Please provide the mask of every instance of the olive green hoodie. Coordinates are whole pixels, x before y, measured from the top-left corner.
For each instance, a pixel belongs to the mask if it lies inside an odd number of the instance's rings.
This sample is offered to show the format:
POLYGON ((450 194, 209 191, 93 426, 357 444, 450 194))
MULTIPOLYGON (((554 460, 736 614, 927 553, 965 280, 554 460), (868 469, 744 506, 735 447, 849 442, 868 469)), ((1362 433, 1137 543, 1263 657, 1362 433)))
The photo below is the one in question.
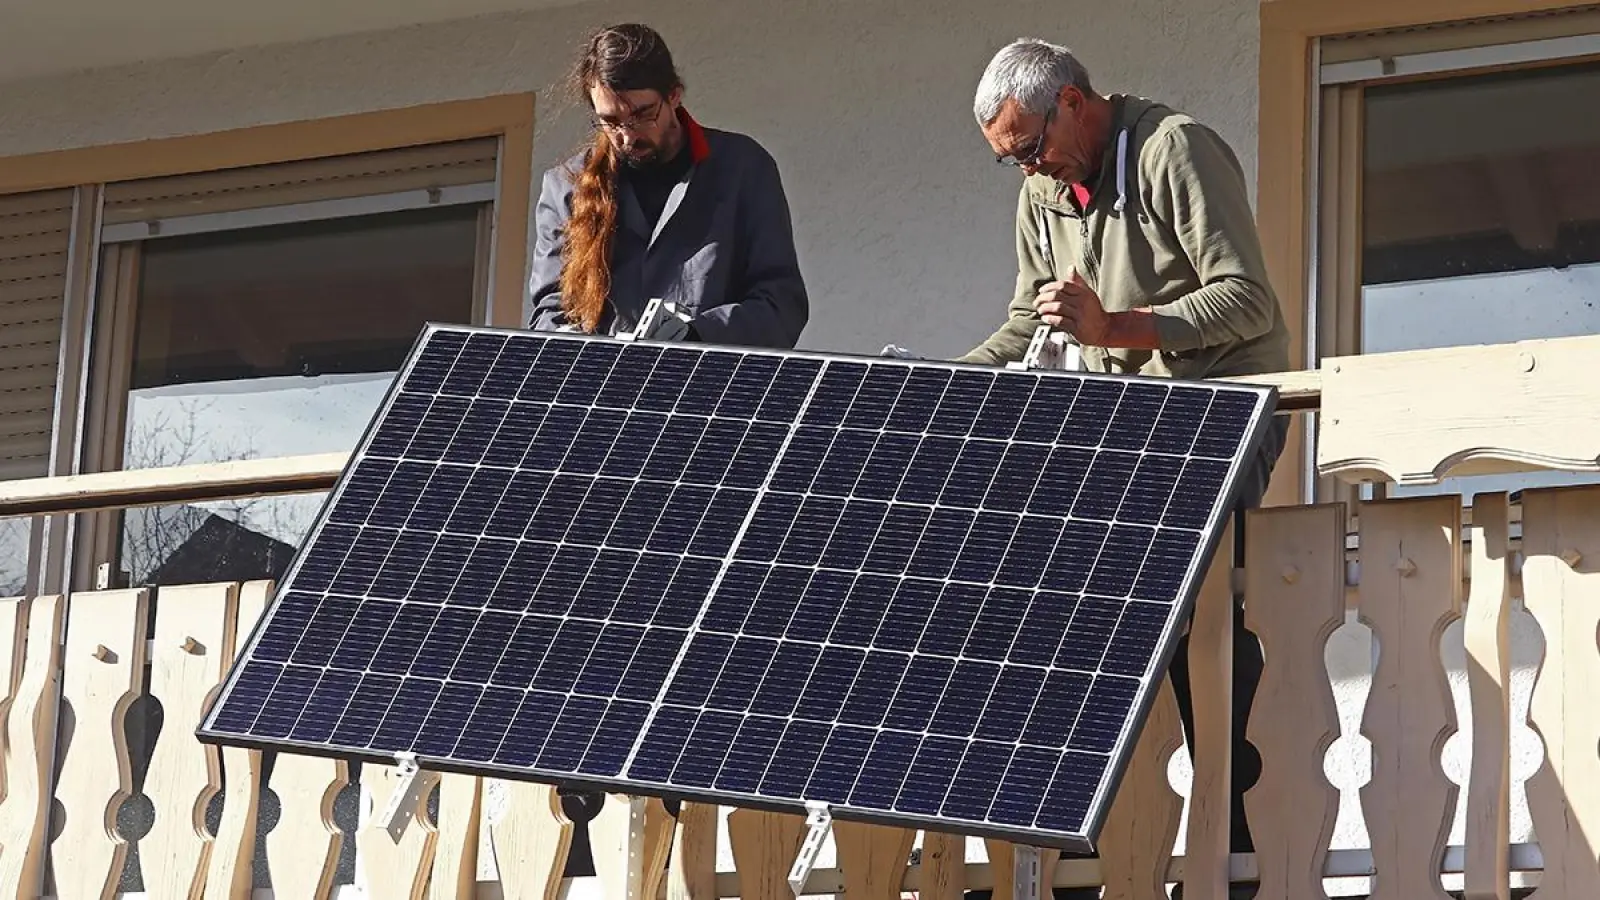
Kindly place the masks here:
POLYGON ((1217 133, 1186 115, 1144 98, 1114 94, 1110 137, 1085 215, 1078 213, 1067 186, 1044 175, 1027 176, 1020 192, 1015 230, 1019 272, 1007 322, 961 361, 998 364, 1021 359, 1040 321, 1032 303, 1042 285, 1069 278, 1075 268, 1110 312, 1152 307, 1161 346, 1159 351, 1082 347, 1086 370, 1188 378, 1222 377, 1285 370, 1288 366, 1288 333, 1279 303, 1269 282, 1242 169, 1231 149, 1217 133))

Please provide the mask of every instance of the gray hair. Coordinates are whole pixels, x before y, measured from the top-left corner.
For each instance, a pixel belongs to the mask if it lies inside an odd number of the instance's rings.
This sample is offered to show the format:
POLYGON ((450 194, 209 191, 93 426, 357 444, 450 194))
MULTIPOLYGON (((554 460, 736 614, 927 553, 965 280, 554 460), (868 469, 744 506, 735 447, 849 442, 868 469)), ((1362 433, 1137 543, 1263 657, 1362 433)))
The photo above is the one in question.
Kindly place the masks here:
POLYGON ((1029 115, 1044 115, 1055 104, 1061 89, 1071 84, 1087 94, 1092 92, 1089 74, 1080 61, 1065 47, 1034 38, 1021 38, 998 51, 985 69, 978 86, 974 103, 974 113, 980 126, 987 126, 997 118, 1007 99, 1013 99, 1029 115))

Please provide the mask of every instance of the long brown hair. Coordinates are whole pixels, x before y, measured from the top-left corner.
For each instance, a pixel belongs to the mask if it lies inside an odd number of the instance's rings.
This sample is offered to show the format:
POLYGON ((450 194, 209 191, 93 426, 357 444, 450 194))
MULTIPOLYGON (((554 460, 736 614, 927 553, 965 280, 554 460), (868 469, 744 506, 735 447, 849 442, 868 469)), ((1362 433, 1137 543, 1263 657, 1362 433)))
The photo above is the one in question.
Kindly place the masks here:
MULTIPOLYGON (((567 227, 560 287, 562 308, 568 321, 591 333, 598 328, 611 287, 610 252, 617 221, 616 184, 618 160, 608 135, 597 129, 574 185, 571 213, 567 227)), ((602 28, 591 34, 570 74, 568 88, 592 108, 589 90, 598 84, 616 92, 650 89, 666 97, 682 85, 664 39, 654 30, 643 24, 623 24, 602 28)))

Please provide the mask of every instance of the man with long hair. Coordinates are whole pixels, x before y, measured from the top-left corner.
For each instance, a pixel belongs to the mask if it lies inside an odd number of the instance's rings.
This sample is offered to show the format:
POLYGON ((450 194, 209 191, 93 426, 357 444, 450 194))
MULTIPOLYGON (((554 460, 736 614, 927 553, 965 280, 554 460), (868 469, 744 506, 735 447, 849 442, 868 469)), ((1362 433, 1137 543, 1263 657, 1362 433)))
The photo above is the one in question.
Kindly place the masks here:
POLYGON ((536 330, 572 329, 587 333, 612 334, 632 330, 652 298, 674 303, 689 319, 687 339, 723 344, 793 348, 808 320, 808 297, 798 264, 789 209, 775 160, 759 143, 745 135, 701 127, 682 105, 684 87, 662 36, 644 24, 625 24, 601 28, 587 39, 569 78, 569 87, 590 108, 595 137, 588 148, 545 173, 536 212, 536 245, 532 266, 530 327, 536 330))

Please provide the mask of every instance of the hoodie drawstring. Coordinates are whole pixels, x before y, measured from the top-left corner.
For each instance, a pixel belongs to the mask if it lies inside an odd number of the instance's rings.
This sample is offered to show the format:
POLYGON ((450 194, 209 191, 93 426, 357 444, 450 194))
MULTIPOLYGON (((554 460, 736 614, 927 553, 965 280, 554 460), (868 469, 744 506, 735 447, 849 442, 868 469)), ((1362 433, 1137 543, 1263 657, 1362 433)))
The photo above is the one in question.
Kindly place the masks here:
POLYGON ((1118 133, 1117 146, 1117 199, 1114 205, 1114 209, 1119 212, 1125 210, 1127 197, 1126 192, 1126 173, 1128 134, 1127 128, 1118 133))

